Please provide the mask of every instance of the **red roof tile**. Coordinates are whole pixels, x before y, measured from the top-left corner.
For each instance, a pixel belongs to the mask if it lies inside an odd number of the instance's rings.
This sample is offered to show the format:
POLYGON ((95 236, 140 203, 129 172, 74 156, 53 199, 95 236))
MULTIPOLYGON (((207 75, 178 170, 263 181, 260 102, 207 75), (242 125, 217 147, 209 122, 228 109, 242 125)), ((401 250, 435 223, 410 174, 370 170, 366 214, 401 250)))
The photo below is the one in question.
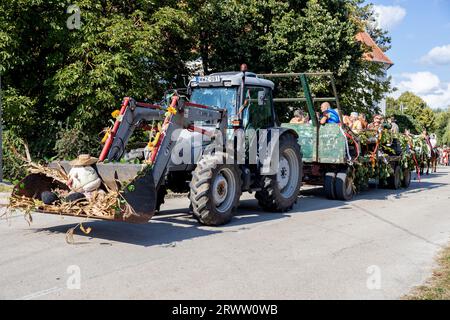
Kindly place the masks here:
POLYGON ((367 32, 361 32, 356 35, 357 40, 363 43, 369 47, 372 48, 372 52, 367 52, 364 54, 364 58, 369 61, 371 61, 383 63, 388 64, 390 67, 394 64, 381 49, 375 42, 367 32))

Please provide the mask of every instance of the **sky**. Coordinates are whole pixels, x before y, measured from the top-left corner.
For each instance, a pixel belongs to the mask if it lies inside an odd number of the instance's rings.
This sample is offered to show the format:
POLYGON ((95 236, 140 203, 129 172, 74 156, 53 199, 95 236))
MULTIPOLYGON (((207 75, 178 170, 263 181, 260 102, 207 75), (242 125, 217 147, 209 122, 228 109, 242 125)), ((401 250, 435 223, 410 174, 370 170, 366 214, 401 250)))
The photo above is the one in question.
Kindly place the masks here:
POLYGON ((391 96, 398 97, 402 92, 410 91, 420 96, 433 108, 444 108, 450 105, 450 0, 373 0, 367 1, 375 5, 374 9, 379 26, 388 31, 392 39, 392 48, 386 53, 395 64, 389 71, 393 79, 393 85, 399 90, 391 96))

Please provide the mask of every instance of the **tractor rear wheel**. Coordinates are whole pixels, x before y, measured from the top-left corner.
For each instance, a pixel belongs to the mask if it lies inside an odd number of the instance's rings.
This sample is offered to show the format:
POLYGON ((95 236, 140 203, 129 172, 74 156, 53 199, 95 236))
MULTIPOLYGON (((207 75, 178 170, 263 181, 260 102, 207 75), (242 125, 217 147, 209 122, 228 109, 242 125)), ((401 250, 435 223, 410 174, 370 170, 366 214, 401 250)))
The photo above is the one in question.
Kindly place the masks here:
POLYGON ((394 169, 394 173, 388 178, 387 182, 390 189, 398 190, 401 186, 402 183, 401 178, 401 169, 399 165, 396 165, 394 169))
POLYGON ((344 201, 351 201, 354 195, 354 188, 353 179, 352 175, 351 175, 347 173, 339 173, 336 175, 335 188, 336 199, 344 201))
POLYGON ((280 137, 279 144, 279 157, 277 175, 262 176, 262 190, 255 193, 255 196, 259 204, 264 210, 272 212, 285 212, 291 210, 293 206, 296 202, 299 194, 303 176, 303 166, 301 150, 296 138, 291 134, 285 134, 280 137))
POLYGON ((225 164, 225 159, 222 153, 217 153, 214 155, 204 155, 198 164, 192 175, 190 197, 194 217, 202 224, 212 226, 216 226, 228 223, 232 218, 238 206, 241 193, 241 172, 237 165, 229 164, 225 164))

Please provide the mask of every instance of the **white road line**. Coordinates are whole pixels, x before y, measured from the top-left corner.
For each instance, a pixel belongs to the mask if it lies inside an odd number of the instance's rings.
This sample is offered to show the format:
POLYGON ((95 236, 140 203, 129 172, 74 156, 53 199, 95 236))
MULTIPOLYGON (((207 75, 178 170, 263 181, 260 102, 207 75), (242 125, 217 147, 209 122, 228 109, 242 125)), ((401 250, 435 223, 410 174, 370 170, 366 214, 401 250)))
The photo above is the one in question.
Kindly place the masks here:
POLYGON ((57 292, 62 291, 62 288, 54 287, 52 288, 36 292, 22 297, 15 300, 31 300, 40 297, 57 292))

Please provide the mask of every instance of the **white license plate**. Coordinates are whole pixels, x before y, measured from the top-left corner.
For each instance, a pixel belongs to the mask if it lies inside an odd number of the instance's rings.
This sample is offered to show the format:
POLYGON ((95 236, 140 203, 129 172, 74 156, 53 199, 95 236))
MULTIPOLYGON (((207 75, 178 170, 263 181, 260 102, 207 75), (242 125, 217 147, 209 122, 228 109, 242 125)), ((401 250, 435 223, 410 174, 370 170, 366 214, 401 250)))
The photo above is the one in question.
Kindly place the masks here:
POLYGON ((205 76, 201 77, 198 77, 197 81, 200 83, 220 83, 221 81, 221 77, 219 76, 205 76))

